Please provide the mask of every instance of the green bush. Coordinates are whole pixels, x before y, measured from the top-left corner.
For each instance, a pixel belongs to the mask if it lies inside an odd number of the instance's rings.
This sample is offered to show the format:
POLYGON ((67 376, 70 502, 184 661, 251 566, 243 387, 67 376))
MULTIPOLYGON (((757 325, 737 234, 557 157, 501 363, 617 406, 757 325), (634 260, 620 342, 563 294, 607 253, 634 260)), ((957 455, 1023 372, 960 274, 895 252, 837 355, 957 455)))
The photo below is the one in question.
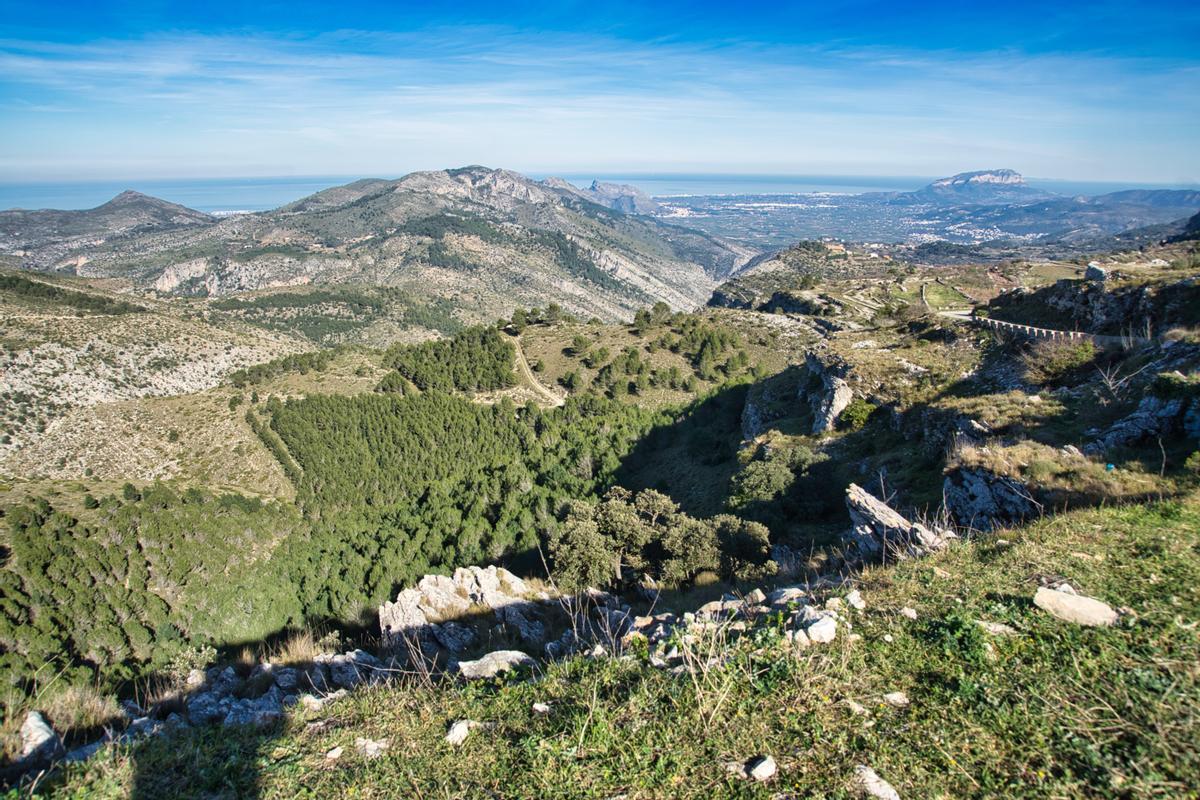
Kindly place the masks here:
POLYGON ((1051 339, 1036 342, 1020 357, 1028 380, 1036 385, 1047 385, 1061 383, 1096 361, 1098 351, 1090 339, 1072 340, 1051 339))
POLYGON ((550 549, 557 583, 571 591, 591 586, 613 586, 619 581, 623 565, 673 587, 684 584, 704 572, 719 572, 728 579, 756 579, 772 573, 774 565, 769 559, 769 533, 764 526, 725 514, 705 521, 685 515, 669 497, 650 489, 635 494, 621 488, 612 488, 598 505, 577 502, 569 505, 565 518, 550 536, 550 549))
POLYGON ((837 428, 851 432, 860 430, 865 426, 877 407, 863 398, 855 397, 838 416, 837 423, 837 428))

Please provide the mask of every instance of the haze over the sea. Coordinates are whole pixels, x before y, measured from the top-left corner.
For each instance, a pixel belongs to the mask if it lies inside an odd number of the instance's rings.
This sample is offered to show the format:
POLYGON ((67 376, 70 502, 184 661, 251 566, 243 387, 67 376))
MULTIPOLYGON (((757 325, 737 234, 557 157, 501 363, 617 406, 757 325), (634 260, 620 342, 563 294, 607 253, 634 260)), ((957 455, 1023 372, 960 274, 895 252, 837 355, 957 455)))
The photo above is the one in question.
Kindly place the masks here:
MULTIPOLYGON (((350 182, 364 176, 292 176, 200 179, 192 178, 150 180, 0 183, 0 209, 88 209, 103 204, 122 191, 131 189, 207 213, 252 212, 273 209, 321 190, 350 182)), ((832 193, 845 194, 890 191, 911 191, 927 184, 934 176, 739 175, 677 174, 567 174, 558 175, 584 188, 594 180, 631 184, 656 197, 712 195, 832 193)), ((1031 185, 1068 195, 1091 195, 1131 188, 1200 188, 1117 183, 1030 179, 1031 185)), ((549 175, 539 173, 530 177, 543 178, 549 175)))

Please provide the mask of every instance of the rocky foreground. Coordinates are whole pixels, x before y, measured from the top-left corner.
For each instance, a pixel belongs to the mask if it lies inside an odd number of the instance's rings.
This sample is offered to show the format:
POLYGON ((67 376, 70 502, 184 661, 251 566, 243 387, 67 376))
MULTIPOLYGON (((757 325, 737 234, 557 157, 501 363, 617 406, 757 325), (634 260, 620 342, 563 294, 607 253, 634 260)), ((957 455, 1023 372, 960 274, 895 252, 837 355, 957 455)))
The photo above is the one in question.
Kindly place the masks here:
MULTIPOLYGON (((457 569, 452 576, 428 575, 379 609, 382 652, 377 656, 360 649, 316 655, 309 663, 259 663, 248 669, 226 666, 192 671, 177 697, 149 709, 126 700, 127 727, 69 751, 38 710, 29 712, 21 728, 21 771, 89 760, 110 744, 121 745, 204 726, 272 728, 294 714, 319 714, 359 689, 444 677, 468 681, 495 679, 512 671, 537 672, 547 663, 573 658, 602 659, 644 653, 648 665, 680 679, 695 679, 735 657, 737 641, 780 629, 782 646, 796 657, 839 640, 858 641, 853 615, 867 610, 867 600, 849 571, 870 563, 904 560, 940 551, 956 539, 953 533, 908 520, 855 484, 846 493, 853 526, 846 535, 847 555, 837 574, 809 575, 803 582, 727 595, 682 613, 654 612, 654 594, 634 600, 646 610, 639 611, 616 595, 592 589, 576 597, 534 588, 508 570, 495 566, 457 569), (482 650, 481 643, 506 634, 524 649, 482 650)), ((1032 603, 1055 618, 1081 626, 1116 625, 1120 614, 1102 601, 1082 595, 1062 580, 1038 588, 1032 603)), ((728 764, 729 772, 751 781, 768 781, 776 772, 771 755, 728 764)), ((859 767, 854 779, 870 797, 894 797, 896 792, 868 766, 859 767)), ((460 719, 451 725, 446 740, 458 746, 481 723, 460 719)), ((387 747, 367 740, 357 748, 365 758, 378 757, 387 747)), ((990 635, 1007 636, 1016 632, 1003 623, 979 622, 990 635)), ((901 691, 882 697, 885 703, 902 708, 910 702, 901 691)), ((899 615, 915 620, 918 612, 905 606, 899 615)))

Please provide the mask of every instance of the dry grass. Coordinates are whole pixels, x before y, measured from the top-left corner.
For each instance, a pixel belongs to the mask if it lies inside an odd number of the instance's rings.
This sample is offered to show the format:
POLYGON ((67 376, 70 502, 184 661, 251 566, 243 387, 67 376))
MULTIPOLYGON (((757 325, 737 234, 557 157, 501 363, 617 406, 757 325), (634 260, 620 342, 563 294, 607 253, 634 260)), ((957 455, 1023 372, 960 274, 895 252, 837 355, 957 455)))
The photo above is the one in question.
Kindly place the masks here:
POLYGON ((1136 462, 1110 469, 1106 462, 1085 456, 1069 454, 1061 449, 1031 441, 1023 441, 1009 445, 991 444, 987 446, 961 445, 950 459, 951 464, 981 468, 998 475, 1014 478, 1048 497, 1060 497, 1074 505, 1080 503, 1120 502, 1153 495, 1171 496, 1177 488, 1172 478, 1142 470, 1136 462))

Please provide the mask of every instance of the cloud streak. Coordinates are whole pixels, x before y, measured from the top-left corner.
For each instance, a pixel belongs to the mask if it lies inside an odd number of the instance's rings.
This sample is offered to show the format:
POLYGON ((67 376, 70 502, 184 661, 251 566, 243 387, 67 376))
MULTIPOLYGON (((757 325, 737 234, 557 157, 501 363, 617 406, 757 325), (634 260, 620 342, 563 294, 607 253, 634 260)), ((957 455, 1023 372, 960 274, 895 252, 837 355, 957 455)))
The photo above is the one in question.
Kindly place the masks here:
POLYGON ((535 171, 632 168, 934 174, 975 167, 1011 166, 1033 174, 1075 178, 1173 181, 1200 178, 1191 131, 1200 116, 1200 68, 1183 59, 905 49, 889 47, 638 42, 577 33, 542 37, 497 27, 462 27, 400 35, 342 31, 315 36, 174 34, 70 45, 36 40, 0 40, 0 178, 293 174, 395 174, 412 169, 481 162, 535 171))

